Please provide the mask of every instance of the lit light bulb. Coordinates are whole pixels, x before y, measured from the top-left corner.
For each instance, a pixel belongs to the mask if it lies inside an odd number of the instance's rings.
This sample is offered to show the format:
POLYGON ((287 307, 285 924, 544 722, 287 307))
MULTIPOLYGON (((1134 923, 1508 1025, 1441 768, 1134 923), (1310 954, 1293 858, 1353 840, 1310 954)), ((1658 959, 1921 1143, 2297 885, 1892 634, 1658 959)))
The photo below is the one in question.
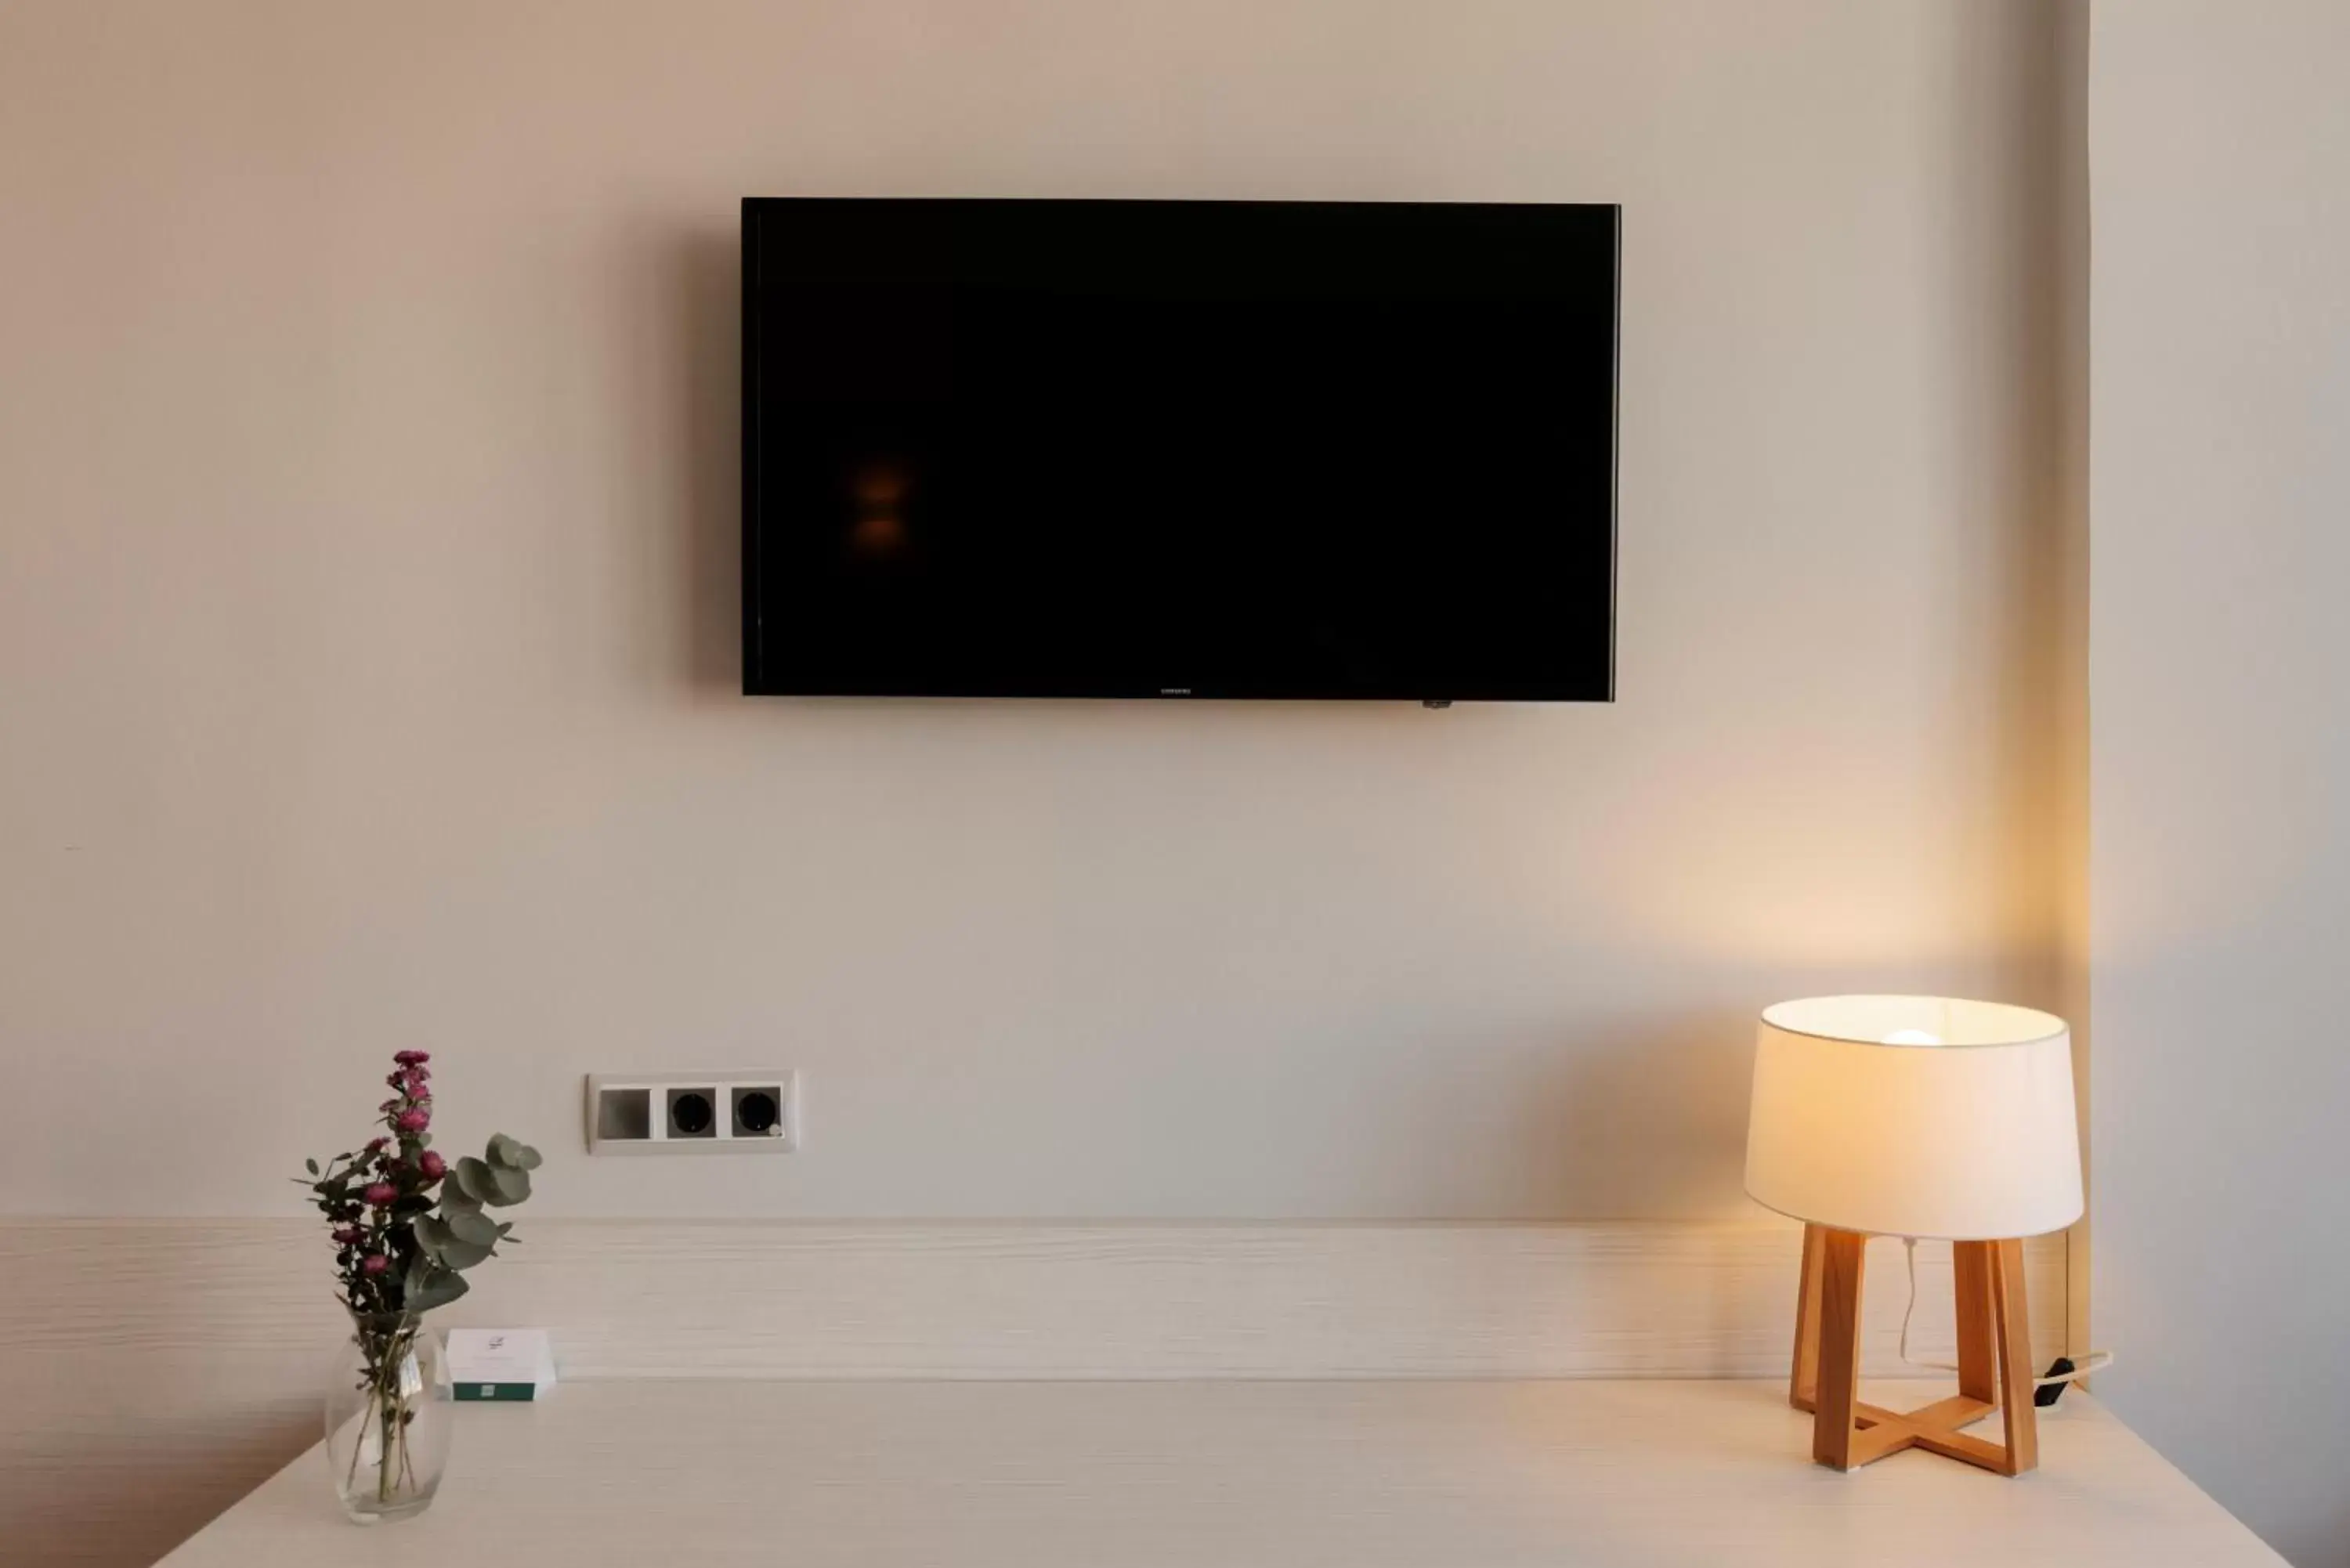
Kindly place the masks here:
POLYGON ((1930 1045, 1937 1046, 1946 1044, 1940 1036, 1927 1031, 1905 1028, 1894 1031, 1883 1037, 1883 1044, 1897 1045, 1930 1045))

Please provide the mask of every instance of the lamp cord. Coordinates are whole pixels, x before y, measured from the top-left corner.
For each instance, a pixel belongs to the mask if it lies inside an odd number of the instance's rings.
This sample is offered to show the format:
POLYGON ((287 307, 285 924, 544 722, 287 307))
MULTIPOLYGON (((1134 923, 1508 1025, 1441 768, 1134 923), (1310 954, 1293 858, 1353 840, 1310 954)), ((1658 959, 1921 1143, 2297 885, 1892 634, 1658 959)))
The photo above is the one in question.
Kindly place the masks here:
MULTIPOLYGON (((1907 1365, 1925 1369, 1954 1373, 1960 1370, 1956 1364, 1916 1359, 1909 1353, 1909 1334, 1917 1301, 1916 1238, 1903 1237, 1908 1287, 1908 1297, 1901 1324, 1898 1347, 1899 1358, 1907 1365)), ((2112 1366, 2115 1357, 2110 1351, 2091 1351, 2078 1366, 2068 1366, 2034 1379, 2034 1388, 2070 1383, 2112 1366)))
POLYGON ((1909 1354, 1909 1334, 1918 1297, 1916 1261, 1917 1238, 1903 1237, 1908 1289, 1908 1299, 1901 1324, 1898 1345, 1898 1356, 1905 1364, 1918 1367, 1956 1373, 1959 1369, 1954 1364, 1918 1361, 1909 1354))

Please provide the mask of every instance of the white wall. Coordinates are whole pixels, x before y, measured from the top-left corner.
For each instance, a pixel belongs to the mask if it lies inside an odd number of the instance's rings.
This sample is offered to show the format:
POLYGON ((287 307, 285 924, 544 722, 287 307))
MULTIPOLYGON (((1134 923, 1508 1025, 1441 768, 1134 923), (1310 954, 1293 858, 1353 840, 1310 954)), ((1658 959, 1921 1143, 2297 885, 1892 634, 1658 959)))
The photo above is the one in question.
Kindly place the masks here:
POLYGON ((2052 1002, 2061 875, 2056 633, 2052 7, 2033 1, 1211 0, 325 5, 36 1, 0 15, 0 1042, 9 1065, 0 1210, 19 1213, 288 1213, 296 1161, 361 1134, 385 1052, 433 1047, 452 1142, 503 1127, 548 1150, 540 1210, 592 1214, 1693 1217, 1736 1212, 1752 1011, 1790 992, 1890 985, 2052 1002), (1574 709, 752 702, 734 695, 734 200, 750 191, 1607 200, 1625 202, 1621 702, 1574 709), (586 1161, 577 1149, 579 1079, 589 1070, 782 1062, 808 1075, 808 1152, 788 1162, 586 1161))
POLYGON ((2350 1183, 2343 1158, 2350 1076, 2342 978, 2350 903, 2350 10, 2334 0, 2270 0, 2220 8, 2190 0, 2130 0, 2096 6, 2092 93, 2095 576, 2092 604, 2095 1075, 2095 1334, 2124 1358, 2098 1387, 2144 1433, 2303 1568, 2350 1563, 2350 1183))

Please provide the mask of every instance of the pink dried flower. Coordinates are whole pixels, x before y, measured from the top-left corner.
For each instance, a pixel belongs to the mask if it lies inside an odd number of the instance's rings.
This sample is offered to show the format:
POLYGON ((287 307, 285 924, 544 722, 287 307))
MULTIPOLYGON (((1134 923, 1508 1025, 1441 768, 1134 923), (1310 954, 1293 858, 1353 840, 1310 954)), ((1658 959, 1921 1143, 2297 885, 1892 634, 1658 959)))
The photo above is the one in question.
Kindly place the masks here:
POLYGON ((400 1132, 410 1134, 421 1132, 429 1127, 431 1117, 429 1108, 420 1106, 402 1112, 394 1118, 392 1125, 400 1132))
POLYGON ((415 1050, 403 1050, 394 1054, 394 1061, 403 1066, 417 1066, 427 1063, 431 1060, 430 1052, 415 1050))
POLYGON ((332 1238, 338 1245, 347 1247, 358 1244, 362 1238, 362 1232, 355 1227, 345 1227, 336 1230, 332 1234, 332 1238))
POLYGON ((386 1255, 380 1253, 369 1253, 363 1258, 361 1264, 363 1272, 370 1276, 381 1274, 388 1269, 390 1261, 386 1255))
POLYGON ((390 1140, 382 1137, 378 1137, 369 1140, 365 1147, 366 1152, 372 1153, 380 1152, 387 1147, 390 1140))
POLYGON ((428 1182, 440 1180, 445 1174, 447 1167, 443 1157, 436 1151, 425 1150, 419 1158, 419 1168, 428 1182))
POLYGON ((380 1209, 388 1207, 396 1199, 397 1189, 391 1183, 380 1181, 369 1185, 363 1190, 362 1198, 370 1206, 380 1209))

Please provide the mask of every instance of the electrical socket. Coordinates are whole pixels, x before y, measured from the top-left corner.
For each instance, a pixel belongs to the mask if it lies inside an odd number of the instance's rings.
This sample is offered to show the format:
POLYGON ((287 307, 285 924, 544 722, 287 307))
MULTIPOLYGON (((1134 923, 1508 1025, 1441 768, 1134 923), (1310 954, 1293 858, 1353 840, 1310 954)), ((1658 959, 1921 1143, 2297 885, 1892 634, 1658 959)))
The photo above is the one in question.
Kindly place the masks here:
POLYGON ((724 1073, 667 1072, 643 1075, 596 1075, 587 1079, 585 1111, 586 1139, 588 1154, 790 1153, 799 1149, 802 1092, 796 1070, 747 1070, 724 1073))

